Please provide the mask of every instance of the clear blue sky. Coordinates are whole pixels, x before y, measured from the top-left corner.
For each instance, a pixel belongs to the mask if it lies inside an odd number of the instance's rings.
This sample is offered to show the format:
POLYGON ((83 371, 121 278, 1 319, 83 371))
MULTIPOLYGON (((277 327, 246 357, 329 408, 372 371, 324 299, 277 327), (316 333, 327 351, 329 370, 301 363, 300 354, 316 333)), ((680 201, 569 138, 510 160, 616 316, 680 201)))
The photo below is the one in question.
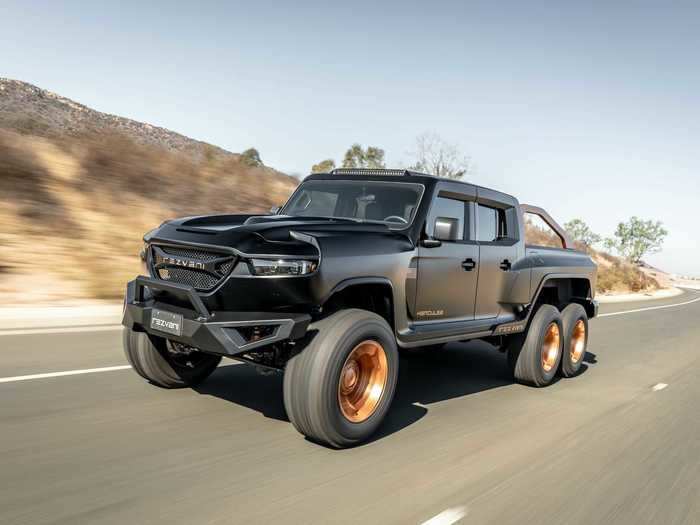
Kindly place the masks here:
POLYGON ((366 2, 143 2, 38 2, 5 0, 0 5, 0 76, 25 80, 103 111, 163 126, 234 151, 256 146, 267 164, 292 173, 306 173, 314 162, 329 157, 339 158, 353 141, 385 148, 389 164, 406 163, 416 135, 431 130, 460 145, 479 166, 473 182, 515 194, 521 201, 544 206, 562 222, 580 216, 600 233, 610 235, 618 222, 632 215, 662 220, 671 233, 662 252, 648 260, 670 271, 700 274, 700 30, 700 3, 696 2, 366 2))

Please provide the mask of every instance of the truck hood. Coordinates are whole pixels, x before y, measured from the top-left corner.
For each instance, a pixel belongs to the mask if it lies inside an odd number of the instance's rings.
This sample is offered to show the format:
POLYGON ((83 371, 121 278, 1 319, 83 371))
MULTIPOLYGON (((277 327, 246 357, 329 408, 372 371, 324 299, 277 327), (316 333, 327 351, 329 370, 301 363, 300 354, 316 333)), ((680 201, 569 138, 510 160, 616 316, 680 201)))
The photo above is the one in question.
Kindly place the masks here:
POLYGON ((145 242, 155 242, 193 244, 233 250, 245 256, 250 255, 274 256, 281 255, 318 256, 318 250, 308 240, 302 240, 293 233, 308 235, 315 238, 326 237, 371 237, 384 236, 411 242, 405 233, 390 230, 385 224, 359 222, 349 219, 333 219, 317 217, 293 217, 281 215, 255 215, 238 214, 234 215, 216 215, 188 217, 167 221, 144 237, 145 242))

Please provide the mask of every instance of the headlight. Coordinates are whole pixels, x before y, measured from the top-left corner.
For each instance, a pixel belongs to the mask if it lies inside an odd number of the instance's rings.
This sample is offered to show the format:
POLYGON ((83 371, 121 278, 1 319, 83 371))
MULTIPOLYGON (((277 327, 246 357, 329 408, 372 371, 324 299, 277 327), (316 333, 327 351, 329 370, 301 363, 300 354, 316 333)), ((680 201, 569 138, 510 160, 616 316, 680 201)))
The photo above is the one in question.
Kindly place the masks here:
POLYGON ((250 262, 254 274, 260 276, 280 275, 281 276, 295 276, 308 274, 314 272, 318 265, 317 261, 309 260, 289 260, 279 259, 275 260, 261 259, 251 259, 250 262))

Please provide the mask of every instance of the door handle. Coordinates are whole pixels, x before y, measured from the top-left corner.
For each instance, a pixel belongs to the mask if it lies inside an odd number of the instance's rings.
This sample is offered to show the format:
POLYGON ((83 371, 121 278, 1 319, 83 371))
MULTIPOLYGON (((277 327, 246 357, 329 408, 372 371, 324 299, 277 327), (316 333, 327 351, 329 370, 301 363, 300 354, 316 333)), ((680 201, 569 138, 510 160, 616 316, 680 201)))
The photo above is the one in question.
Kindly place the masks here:
POLYGON ((510 270, 512 265, 510 261, 507 259, 505 259, 500 263, 499 268, 504 271, 508 271, 510 270))
POLYGON ((465 271, 469 271, 473 270, 476 266, 476 262, 472 259, 470 258, 466 258, 461 264, 463 268, 465 271))

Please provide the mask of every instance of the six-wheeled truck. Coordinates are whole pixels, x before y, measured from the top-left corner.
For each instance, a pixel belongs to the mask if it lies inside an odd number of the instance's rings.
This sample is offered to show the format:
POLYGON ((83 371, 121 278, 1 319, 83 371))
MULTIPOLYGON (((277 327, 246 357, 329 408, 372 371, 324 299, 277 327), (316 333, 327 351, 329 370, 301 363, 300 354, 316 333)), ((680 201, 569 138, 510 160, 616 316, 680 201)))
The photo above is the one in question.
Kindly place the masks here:
POLYGON ((335 447, 347 447, 366 440, 382 422, 390 407, 397 382, 400 350, 422 348, 435 353, 448 342, 484 339, 506 353, 508 364, 518 382, 538 387, 548 385, 556 376, 575 377, 583 361, 588 337, 588 320, 596 315, 595 288, 596 266, 588 255, 575 249, 566 233, 543 209, 519 204, 514 197, 486 188, 404 170, 339 169, 327 174, 313 174, 303 181, 282 208, 269 215, 221 215, 189 217, 166 222, 144 236, 144 274, 128 284, 123 322, 125 352, 135 371, 153 384, 166 388, 188 387, 202 381, 214 371, 223 356, 243 361, 263 369, 283 372, 283 402, 293 427, 312 440, 335 447))

